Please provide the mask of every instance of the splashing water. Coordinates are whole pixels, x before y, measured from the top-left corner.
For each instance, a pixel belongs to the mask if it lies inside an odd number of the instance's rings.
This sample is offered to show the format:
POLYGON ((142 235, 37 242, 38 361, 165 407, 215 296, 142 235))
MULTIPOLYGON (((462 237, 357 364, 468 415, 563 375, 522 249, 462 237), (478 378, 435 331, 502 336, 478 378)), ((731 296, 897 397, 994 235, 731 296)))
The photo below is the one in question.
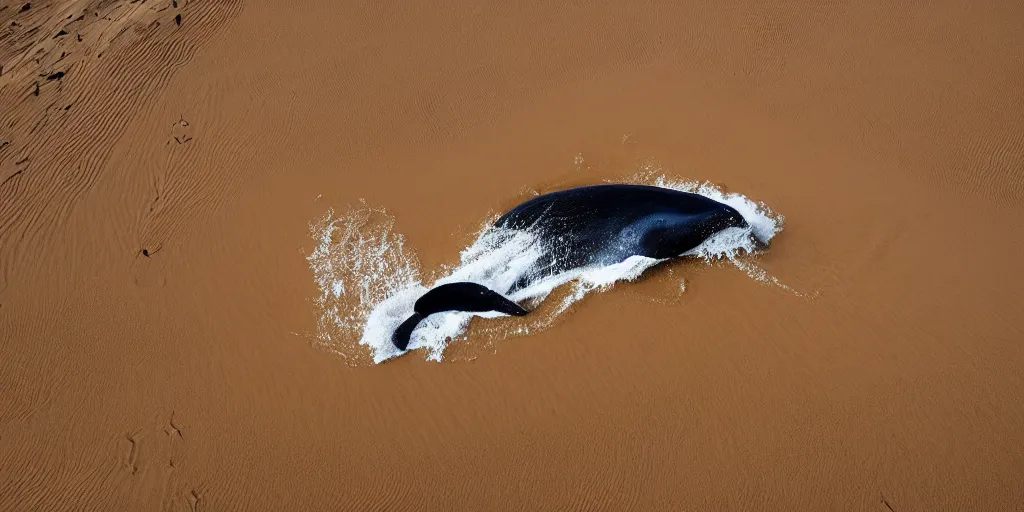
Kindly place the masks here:
MULTIPOLYGON (((310 225, 310 234, 319 243, 307 258, 321 293, 315 301, 320 311, 317 327, 318 342, 347 358, 356 356, 352 342, 356 338, 371 350, 375 364, 401 354, 390 341, 393 331, 412 313, 415 301, 432 287, 451 282, 474 282, 499 291, 509 290, 524 276, 538 276, 537 263, 548 249, 542 240, 527 232, 484 227, 474 243, 460 253, 460 264, 442 270, 447 274, 428 287, 422 282, 418 260, 406 249, 403 236, 395 232, 393 219, 382 209, 373 209, 363 204, 336 218, 332 210, 310 225)), ((766 205, 756 203, 739 194, 724 192, 708 183, 676 182, 660 177, 638 176, 631 181, 700 194, 733 207, 748 221, 749 227, 724 229, 684 255, 700 258, 710 263, 726 258, 752 278, 789 289, 755 265, 738 259, 740 255, 754 253, 757 248, 751 235, 764 242, 771 240, 783 227, 784 217, 773 213, 766 205)), ((647 269, 664 261, 640 256, 635 256, 614 265, 576 269, 530 280, 530 285, 507 295, 513 301, 534 306, 540 304, 558 287, 571 283, 572 287, 550 314, 532 319, 529 328, 518 327, 505 335, 518 335, 548 328, 555 318, 589 293, 612 288, 617 281, 634 281, 647 269)), ((492 318, 505 315, 493 312, 481 313, 450 312, 431 315, 413 332, 408 349, 428 349, 428 360, 440 361, 449 342, 464 335, 473 316, 492 318)))
POLYGON ((332 208, 321 218, 310 224, 310 235, 319 243, 307 258, 321 293, 314 301, 321 313, 317 323, 316 336, 319 343, 348 358, 355 357, 342 340, 337 340, 335 335, 357 332, 363 328, 375 306, 403 293, 412 293, 421 287, 418 260, 405 250, 404 237, 393 230, 394 220, 382 209, 372 209, 363 202, 335 219, 332 208))

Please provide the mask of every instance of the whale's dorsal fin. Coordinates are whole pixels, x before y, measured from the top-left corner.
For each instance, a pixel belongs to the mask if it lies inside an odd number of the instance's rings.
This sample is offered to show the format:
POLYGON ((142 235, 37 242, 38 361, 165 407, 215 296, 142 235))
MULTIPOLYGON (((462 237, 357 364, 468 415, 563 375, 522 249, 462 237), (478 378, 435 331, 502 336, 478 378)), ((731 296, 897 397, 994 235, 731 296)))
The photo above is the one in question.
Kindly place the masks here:
POLYGON ((412 333, 420 321, 432 314, 443 312, 483 312, 494 311, 514 316, 524 316, 529 312, 500 294, 480 284, 468 282, 447 283, 432 289, 416 301, 414 308, 415 313, 400 325, 392 335, 392 343, 400 350, 406 350, 412 333))

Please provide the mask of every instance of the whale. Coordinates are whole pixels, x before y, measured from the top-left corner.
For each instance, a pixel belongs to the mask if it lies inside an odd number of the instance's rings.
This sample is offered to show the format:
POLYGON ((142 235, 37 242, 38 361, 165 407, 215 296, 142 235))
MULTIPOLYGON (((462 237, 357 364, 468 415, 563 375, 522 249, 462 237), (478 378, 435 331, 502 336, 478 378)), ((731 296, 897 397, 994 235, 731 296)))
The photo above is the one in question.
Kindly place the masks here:
MULTIPOLYGON (((446 283, 430 289, 415 302, 412 314, 393 332, 391 340, 396 349, 405 351, 415 328, 430 315, 446 312, 498 313, 513 316, 528 315, 527 310, 505 296, 544 278, 575 269, 613 265, 637 256, 662 260, 680 257, 717 233, 732 227, 745 228, 749 225, 742 215, 733 207, 698 194, 655 186, 624 184, 604 184, 579 187, 540 195, 520 204, 497 219, 491 227, 512 232, 521 231, 528 232, 543 242, 546 249, 533 271, 516 281, 509 289, 497 291, 473 282, 446 283)), ((757 246, 767 246, 767 242, 750 235, 757 246)))

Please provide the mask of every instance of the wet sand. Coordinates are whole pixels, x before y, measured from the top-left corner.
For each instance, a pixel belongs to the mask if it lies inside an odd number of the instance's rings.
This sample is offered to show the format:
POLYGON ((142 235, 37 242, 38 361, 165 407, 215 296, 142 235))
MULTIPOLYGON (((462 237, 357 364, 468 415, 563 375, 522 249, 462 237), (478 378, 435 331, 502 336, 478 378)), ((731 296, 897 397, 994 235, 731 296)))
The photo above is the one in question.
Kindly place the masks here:
POLYGON ((560 7, 457 2, 378 6, 315 2, 284 6, 255 1, 82 2, 2 3, 0 34, 0 451, 0 510, 864 510, 1018 510, 1024 497, 1024 311, 1021 251, 1024 187, 1023 4, 950 2, 903 6, 817 2, 601 3, 560 7), (526 191, 619 178, 653 165, 674 177, 707 180, 765 203, 786 217, 785 229, 756 263, 803 296, 752 280, 732 266, 682 262, 583 301, 549 330, 492 344, 473 337, 439 365, 414 352, 379 366, 352 366, 310 340, 316 321, 308 225, 330 208, 343 209, 361 199, 387 209, 426 269, 453 263, 486 215, 514 206, 526 191))

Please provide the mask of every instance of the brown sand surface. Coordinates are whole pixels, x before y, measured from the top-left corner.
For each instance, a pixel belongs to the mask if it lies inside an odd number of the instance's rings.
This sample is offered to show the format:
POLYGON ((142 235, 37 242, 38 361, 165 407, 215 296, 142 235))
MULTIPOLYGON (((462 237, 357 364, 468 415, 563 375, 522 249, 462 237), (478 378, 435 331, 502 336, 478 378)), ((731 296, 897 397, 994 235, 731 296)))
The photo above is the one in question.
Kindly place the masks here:
POLYGON ((257 0, 41 1, 4 1, 0 16, 0 510, 829 510, 904 511, 1019 510, 1024 502, 1024 226, 1024 2, 837 2, 805 0, 761 2, 266 2, 257 0), (786 215, 785 229, 756 263, 803 296, 752 280, 733 267, 682 263, 586 299, 548 331, 494 343, 473 336, 440 365, 415 352, 381 365, 351 366, 303 336, 316 326, 308 224, 330 208, 342 209, 360 199, 388 209, 426 269, 453 262, 482 218, 516 204, 524 192, 623 177, 653 162, 670 175, 720 183, 786 215), (667 272, 686 278, 686 293, 673 295, 667 272))

